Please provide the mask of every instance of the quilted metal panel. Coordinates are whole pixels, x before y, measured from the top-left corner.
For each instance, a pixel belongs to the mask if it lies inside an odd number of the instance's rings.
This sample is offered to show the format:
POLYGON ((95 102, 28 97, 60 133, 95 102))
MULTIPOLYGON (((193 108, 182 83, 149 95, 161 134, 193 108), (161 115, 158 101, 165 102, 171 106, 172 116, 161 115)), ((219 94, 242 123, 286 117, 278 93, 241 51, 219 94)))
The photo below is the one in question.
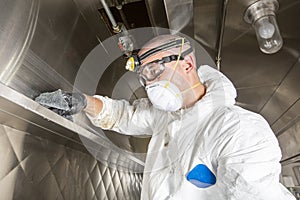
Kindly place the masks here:
POLYGON ((0 194, 0 199, 50 199, 83 199, 102 200, 107 199, 112 200, 135 199, 139 199, 142 179, 142 174, 138 174, 118 171, 107 167, 102 164, 89 155, 75 150, 32 135, 0 124, 0 194))

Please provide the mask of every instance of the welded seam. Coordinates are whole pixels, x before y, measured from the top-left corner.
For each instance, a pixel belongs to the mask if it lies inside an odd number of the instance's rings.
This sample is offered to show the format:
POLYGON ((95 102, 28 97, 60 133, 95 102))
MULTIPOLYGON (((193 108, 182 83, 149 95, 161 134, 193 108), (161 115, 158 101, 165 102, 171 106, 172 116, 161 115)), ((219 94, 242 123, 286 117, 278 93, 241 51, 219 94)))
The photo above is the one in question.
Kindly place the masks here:
MULTIPOLYGON (((265 107, 267 104, 272 98, 278 90, 279 88, 282 84, 286 78, 290 73, 295 66, 296 66, 299 61, 299 57, 296 61, 288 71, 282 79, 278 85, 268 99, 263 105, 259 111, 257 112, 261 113, 261 112, 265 107)), ((279 118, 278 118, 274 121, 276 122, 279 118)), ((274 123, 273 121, 272 126, 274 123)))
MULTIPOLYGON (((275 134, 277 137, 282 134, 296 123, 300 120, 300 116, 298 116, 296 117, 285 126, 276 133, 275 134)), ((288 109, 279 116, 278 119, 273 122, 271 126, 273 125, 282 117, 300 100, 300 98, 298 98, 292 105, 288 107, 288 109)))
POLYGON ((221 18, 221 23, 219 27, 219 31, 217 45, 218 45, 217 47, 218 53, 217 51, 216 63, 218 71, 222 70, 221 69, 221 58, 222 48, 224 33, 226 19, 227 13, 228 0, 223 0, 221 18))

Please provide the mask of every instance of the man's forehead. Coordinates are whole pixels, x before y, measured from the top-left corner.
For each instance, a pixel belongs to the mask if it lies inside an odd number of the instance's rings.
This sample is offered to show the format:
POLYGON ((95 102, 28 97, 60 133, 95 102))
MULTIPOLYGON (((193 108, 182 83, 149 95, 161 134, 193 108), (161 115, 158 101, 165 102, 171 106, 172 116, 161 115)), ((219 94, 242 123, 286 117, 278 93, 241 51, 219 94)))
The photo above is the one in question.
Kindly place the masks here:
POLYGON ((170 35, 163 35, 155 38, 146 43, 141 49, 138 54, 138 55, 142 61, 143 60, 152 55, 160 53, 161 54, 162 52, 170 54, 178 54, 180 49, 188 46, 185 45, 190 43, 189 42, 189 41, 182 37, 170 35))
POLYGON ((170 56, 173 55, 177 55, 181 52, 186 50, 186 49, 190 48, 189 43, 189 41, 182 37, 171 35, 163 35, 155 38, 146 43, 141 49, 138 53, 139 60, 140 64, 143 64, 162 59, 164 57, 170 56))

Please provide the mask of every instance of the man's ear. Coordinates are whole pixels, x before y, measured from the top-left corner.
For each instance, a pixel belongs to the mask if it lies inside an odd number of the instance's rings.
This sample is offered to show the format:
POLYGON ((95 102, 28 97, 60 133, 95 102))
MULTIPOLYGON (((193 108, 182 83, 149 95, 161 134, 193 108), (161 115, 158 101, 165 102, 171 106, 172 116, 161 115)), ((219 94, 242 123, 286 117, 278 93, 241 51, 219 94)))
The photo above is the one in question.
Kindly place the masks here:
POLYGON ((193 57, 190 55, 186 55, 184 59, 185 63, 183 67, 184 67, 184 71, 187 73, 189 73, 189 72, 194 70, 195 69, 195 65, 193 57))

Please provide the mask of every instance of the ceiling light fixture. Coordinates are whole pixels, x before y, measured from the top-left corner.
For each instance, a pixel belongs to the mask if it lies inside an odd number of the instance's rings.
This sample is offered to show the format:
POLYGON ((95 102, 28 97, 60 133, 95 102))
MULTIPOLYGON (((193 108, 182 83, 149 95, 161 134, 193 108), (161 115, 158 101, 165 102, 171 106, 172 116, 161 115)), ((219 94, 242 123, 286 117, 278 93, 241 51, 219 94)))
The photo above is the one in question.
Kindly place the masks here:
POLYGON ((256 33, 257 40, 261 51, 267 54, 272 54, 277 52, 282 48, 283 42, 275 17, 275 13, 278 9, 279 5, 277 0, 259 0, 249 6, 246 10, 244 14, 244 18, 245 22, 251 24, 254 29, 256 33))

